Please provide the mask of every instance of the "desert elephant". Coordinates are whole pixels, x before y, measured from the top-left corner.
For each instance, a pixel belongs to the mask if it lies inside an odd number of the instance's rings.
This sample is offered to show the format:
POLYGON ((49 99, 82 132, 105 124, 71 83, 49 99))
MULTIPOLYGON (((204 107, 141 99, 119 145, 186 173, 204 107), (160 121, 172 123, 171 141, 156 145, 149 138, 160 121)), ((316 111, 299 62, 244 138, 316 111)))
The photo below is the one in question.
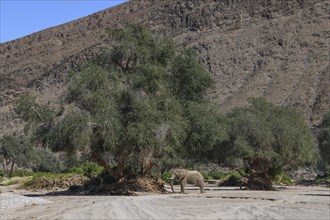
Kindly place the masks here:
POLYGON ((204 193, 204 179, 202 175, 197 171, 191 171, 184 169, 174 169, 172 170, 171 183, 171 188, 174 193, 173 183, 175 178, 179 180, 180 181, 181 189, 181 193, 185 193, 185 185, 186 183, 190 184, 194 184, 195 186, 199 186, 201 193, 204 193))

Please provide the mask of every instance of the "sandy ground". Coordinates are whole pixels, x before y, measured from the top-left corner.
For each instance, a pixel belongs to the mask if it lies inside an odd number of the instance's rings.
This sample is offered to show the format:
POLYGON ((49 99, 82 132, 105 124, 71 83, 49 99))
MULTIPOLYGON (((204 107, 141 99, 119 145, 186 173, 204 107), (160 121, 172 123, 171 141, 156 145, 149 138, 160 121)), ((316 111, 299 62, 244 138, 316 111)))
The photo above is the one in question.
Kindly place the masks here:
MULTIPOLYGON (((9 192, 2 188, 2 192, 23 195, 30 197, 41 198, 49 201, 51 203, 38 205, 32 204, 17 208, 1 209, 0 219, 330 219, 330 189, 323 187, 314 187, 292 186, 290 187, 281 187, 274 191, 255 191, 241 190, 231 187, 206 187, 206 193, 201 195, 195 187, 186 187, 187 194, 172 193, 157 195, 123 196, 51 196, 40 193, 12 190, 9 192)), ((179 187, 175 186, 176 191, 179 192, 179 187)), ((168 190, 170 186, 166 186, 168 190)))

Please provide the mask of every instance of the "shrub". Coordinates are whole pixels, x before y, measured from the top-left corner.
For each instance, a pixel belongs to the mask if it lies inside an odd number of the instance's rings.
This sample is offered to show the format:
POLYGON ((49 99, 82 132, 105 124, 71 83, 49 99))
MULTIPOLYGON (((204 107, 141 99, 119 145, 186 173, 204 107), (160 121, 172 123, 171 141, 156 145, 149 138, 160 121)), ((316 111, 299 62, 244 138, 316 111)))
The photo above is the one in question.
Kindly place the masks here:
POLYGON ((58 173, 63 172, 64 168, 61 161, 60 160, 55 153, 49 150, 50 149, 39 148, 35 150, 35 152, 36 162, 32 165, 31 166, 34 172, 45 172, 58 173))
POLYGON ((172 174, 172 172, 171 171, 167 171, 163 173, 165 174, 162 175, 162 180, 166 182, 166 183, 170 183, 171 182, 170 178, 172 174))
POLYGON ((87 161, 85 162, 79 166, 72 167, 70 170, 70 172, 83 175, 90 178, 93 177, 100 175, 104 169, 100 166, 95 163, 90 161, 87 161))
POLYGON ((230 171, 226 173, 225 174, 222 179, 227 180, 231 178, 232 177, 236 178, 237 179, 241 179, 242 177, 243 176, 239 173, 241 172, 239 172, 235 170, 236 171, 230 171))
POLYGON ((329 188, 330 184, 330 176, 329 174, 325 174, 323 175, 318 175, 315 180, 315 184, 319 185, 324 184, 326 184, 329 188))
POLYGON ((21 177, 32 176, 36 174, 36 173, 31 171, 25 170, 15 170, 14 172, 13 170, 12 177, 21 177))
POLYGON ((210 175, 211 179, 219 180, 223 178, 226 174, 224 172, 217 170, 211 170, 208 174, 209 177, 210 175))
MULTIPOLYGON (((172 175, 172 171, 171 170, 164 172, 164 174, 162 176, 162 180, 167 183, 170 184, 171 182, 170 178, 172 175)), ((173 184, 176 185, 181 183, 177 180, 179 179, 174 179, 174 180, 173 184)))
POLYGON ((327 173, 330 174, 330 146, 330 112, 329 112, 325 114, 324 118, 321 123, 319 129, 319 133, 317 137, 321 158, 320 164, 327 173))
POLYGON ((204 180, 208 180, 212 179, 211 175, 210 177, 209 174, 204 172, 200 172, 204 178, 204 180))
POLYGON ((276 175, 273 182, 275 183, 273 184, 278 184, 293 185, 294 182, 289 177, 285 172, 281 172, 280 174, 276 175))
POLYGON ((5 186, 13 185, 18 184, 23 184, 28 181, 31 180, 32 177, 13 177, 9 178, 5 178, 1 179, 0 184, 0 185, 5 186))

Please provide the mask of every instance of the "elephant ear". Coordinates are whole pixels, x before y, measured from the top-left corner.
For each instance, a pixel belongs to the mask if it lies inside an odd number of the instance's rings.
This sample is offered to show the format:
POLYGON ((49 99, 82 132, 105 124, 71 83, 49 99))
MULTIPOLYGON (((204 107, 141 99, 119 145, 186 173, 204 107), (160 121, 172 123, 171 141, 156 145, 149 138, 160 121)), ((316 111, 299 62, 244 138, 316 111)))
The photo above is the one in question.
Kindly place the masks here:
POLYGON ((185 170, 181 169, 180 168, 177 172, 177 174, 180 178, 184 178, 186 175, 186 174, 185 170))

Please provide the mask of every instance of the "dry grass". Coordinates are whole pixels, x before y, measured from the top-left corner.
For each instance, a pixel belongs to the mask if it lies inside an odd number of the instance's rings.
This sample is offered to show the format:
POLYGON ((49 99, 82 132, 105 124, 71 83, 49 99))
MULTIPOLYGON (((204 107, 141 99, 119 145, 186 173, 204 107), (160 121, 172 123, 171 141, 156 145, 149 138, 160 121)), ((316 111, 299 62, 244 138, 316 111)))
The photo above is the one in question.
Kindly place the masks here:
POLYGON ((138 178, 136 179, 126 180, 121 182, 117 182, 110 185, 105 185, 99 188, 95 194, 99 194, 120 195, 126 195, 131 196, 138 195, 146 193, 165 193, 166 191, 164 186, 164 182, 161 180, 157 180, 145 178, 138 178))
POLYGON ((28 181, 30 181, 32 178, 32 176, 27 176, 25 177, 15 177, 7 178, 3 178, 0 183, 1 186, 8 186, 17 184, 22 185, 28 181))
POLYGON ((78 185, 82 185, 87 179, 87 178, 81 175, 56 175, 54 176, 40 176, 34 177, 30 180, 24 183, 25 184, 21 188, 28 189, 45 189, 49 190, 56 189, 65 189, 71 187, 69 186, 78 185))

